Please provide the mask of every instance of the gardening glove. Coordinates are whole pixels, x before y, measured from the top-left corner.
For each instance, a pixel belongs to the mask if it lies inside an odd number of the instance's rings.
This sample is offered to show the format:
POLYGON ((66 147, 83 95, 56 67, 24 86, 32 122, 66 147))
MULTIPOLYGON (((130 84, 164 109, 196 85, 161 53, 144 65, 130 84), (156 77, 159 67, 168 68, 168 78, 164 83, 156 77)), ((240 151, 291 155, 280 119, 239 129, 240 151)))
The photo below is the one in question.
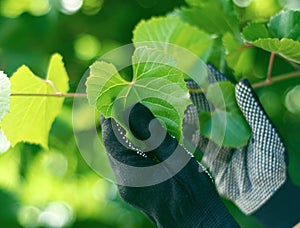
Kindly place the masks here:
MULTIPOLYGON (((238 149, 228 148, 222 148, 200 135, 199 131, 192 134, 190 140, 197 144, 204 153, 202 162, 208 166, 214 178, 219 193, 226 198, 231 200, 247 215, 251 214, 255 217, 266 227, 291 227, 300 221, 300 189, 292 183, 287 173, 287 152, 284 144, 278 132, 275 127, 271 122, 247 80, 242 80, 236 86, 235 90, 237 103, 252 131, 252 135, 247 146, 238 149)), ((194 93, 191 97, 199 110, 208 110, 209 105, 203 94, 194 93)), ((212 67, 210 77, 215 77, 218 82, 220 72, 212 67)), ((188 123, 193 124, 192 117, 188 123)), ((226 77, 223 74, 222 80, 226 77)), ((194 82, 189 83, 195 86, 194 82)), ((198 122, 198 119, 193 122, 198 122)))
POLYGON ((137 145, 133 145, 125 136, 126 132, 121 126, 112 119, 106 119, 102 120, 102 135, 104 145, 118 184, 119 193, 125 201, 143 212, 159 227, 238 227, 238 225, 228 211, 221 200, 208 173, 202 165, 182 146, 178 142, 175 138, 168 134, 151 112, 144 106, 138 103, 131 110, 129 115, 128 124, 132 134, 146 145, 146 152, 142 151, 137 145))

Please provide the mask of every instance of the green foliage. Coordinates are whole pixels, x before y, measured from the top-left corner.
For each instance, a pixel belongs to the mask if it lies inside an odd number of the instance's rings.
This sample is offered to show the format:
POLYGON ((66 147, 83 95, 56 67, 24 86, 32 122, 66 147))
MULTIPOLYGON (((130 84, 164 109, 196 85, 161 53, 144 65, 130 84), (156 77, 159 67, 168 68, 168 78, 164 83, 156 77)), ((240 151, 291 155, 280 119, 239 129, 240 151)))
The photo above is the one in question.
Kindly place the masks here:
MULTIPOLYGON (((279 7, 275 6, 271 9, 270 14, 262 16, 260 11, 270 5, 272 1, 268 1, 261 6, 255 0, 241 10, 227 1, 220 0, 208 1, 195 0, 187 2, 191 7, 176 10, 167 17, 153 18, 147 21, 142 21, 138 24, 133 32, 133 41, 136 47, 146 46, 157 50, 162 50, 174 57, 179 62, 182 57, 181 53, 174 51, 168 43, 174 44, 191 51, 205 61, 212 59, 226 60, 227 65, 234 70, 235 78, 239 80, 244 77, 248 77, 252 83, 265 76, 268 62, 268 52, 274 52, 288 59, 298 63, 299 53, 298 41, 284 39, 270 38, 271 34, 275 33, 274 26, 278 20, 287 21, 297 32, 297 28, 290 16, 284 16, 280 14, 272 18, 268 29, 264 23, 257 23, 267 21, 272 15, 278 11, 279 7), (206 33, 213 33, 222 38, 222 43, 216 42, 212 43, 213 39, 206 33), (243 28, 243 38, 238 32, 246 20, 252 23, 243 28), (219 48, 219 54, 211 51, 212 44, 216 49, 218 45, 224 46, 219 48), (244 9, 247 17, 242 19, 240 13, 244 9), (262 59, 258 64, 257 58, 262 59), (252 44, 245 43, 245 39, 252 44), (236 12, 239 14, 239 22, 236 12)), ((98 63, 92 70, 87 91, 92 105, 98 95, 97 109, 107 117, 115 117, 122 125, 123 121, 118 112, 113 112, 112 107, 120 105, 123 111, 136 101, 143 102, 144 98, 150 96, 155 90, 160 91, 160 84, 151 83, 151 88, 143 86, 141 90, 135 91, 142 85, 134 80, 130 84, 118 74, 117 70, 111 65, 106 65, 103 70, 98 63), (108 79, 107 73, 115 75, 108 79)), ((212 114, 202 113, 199 119, 203 127, 202 133, 221 146, 236 147, 246 145, 250 136, 250 132, 242 115, 236 105, 234 96, 229 96, 230 99, 223 99, 225 106, 212 114), (218 134, 212 133, 214 129, 218 129, 218 134), (233 121, 235 117, 237 121, 233 121)), ((169 132, 178 138, 180 134, 180 127, 183 119, 182 110, 179 118, 172 114, 169 119, 163 116, 170 107, 168 105, 164 106, 161 101, 166 100, 166 94, 155 93, 155 103, 159 103, 162 109, 155 109, 156 105, 147 104, 150 109, 166 126, 169 132), (175 121, 177 127, 173 127, 175 121), (171 125, 170 119, 174 120, 171 125)), ((215 90, 208 90, 206 95, 210 98, 224 96, 224 92, 218 94, 215 90)), ((162 73, 152 72, 151 76, 154 82, 161 80, 162 73)), ((232 91, 222 84, 217 84, 222 90, 226 88, 226 92, 232 91)), ((200 84, 203 88, 208 87, 203 80, 200 84)), ((175 77, 179 78, 183 75, 179 72, 175 77)), ((145 61, 151 61, 152 56, 145 61)), ((148 84, 147 79, 143 84, 148 84)), ((185 68, 191 68, 192 64, 185 68)), ((176 105, 172 101, 171 106, 176 105)))
MULTIPOLYGON (((4 118, 1 125, 6 135, 12 146, 14 146, 19 142, 26 142, 39 144, 45 148, 48 148, 48 137, 51 126, 55 118, 60 112, 64 98, 42 97, 38 97, 16 96, 11 98, 10 111, 4 118)), ((68 76, 66 72, 60 55, 56 54, 51 57, 46 80, 43 79, 33 74, 28 67, 23 66, 18 69, 10 79, 11 85, 11 93, 29 93, 54 94, 59 91, 61 93, 65 93, 69 90, 68 81, 68 76)))
MULTIPOLYGON (((146 78, 141 77, 133 83, 113 66, 105 62, 97 62, 90 67, 91 72, 87 84, 90 104, 99 104, 101 109, 110 110, 99 102, 112 93, 112 89, 102 94, 103 88, 110 88, 108 79, 111 75, 122 84, 118 87, 131 92, 135 91, 148 96, 150 91, 142 91, 150 77, 154 77, 153 88, 163 80, 168 80, 168 86, 174 84, 176 74, 180 79, 179 87, 183 94, 187 94, 182 79, 190 75, 183 75, 174 68, 183 63, 185 70, 194 65, 169 46, 150 45, 151 41, 166 41, 185 48, 199 56, 203 61, 212 63, 234 81, 246 76, 255 87, 261 86, 256 91, 265 109, 283 137, 289 150, 289 174, 296 184, 300 184, 299 167, 299 131, 300 125, 299 78, 291 78, 291 75, 299 75, 299 0, 254 0, 244 5, 239 0, 186 0, 186 4, 179 0, 157 1, 121 1, 85 0, 76 2, 83 5, 70 9, 65 4, 72 1, 28 0, 24 1, 4 0, 0 2, 0 46, 0 68, 11 76, 21 64, 26 64, 38 75, 45 75, 49 54, 57 51, 63 54, 70 74, 70 83, 71 91, 75 91, 84 71, 93 60, 107 51, 130 42, 132 38, 132 30, 135 26, 133 41, 150 41, 149 46, 165 63, 172 63, 170 67, 159 64, 145 65, 138 62, 142 57, 135 54, 136 58, 133 62, 134 77, 140 76, 144 69, 158 66, 157 70, 150 71, 146 78), (276 53, 271 73, 274 84, 263 84, 268 72, 270 52, 276 53), (166 69, 170 69, 175 74, 167 77, 166 69), (156 78, 156 74, 162 72, 166 77, 156 78), (289 80, 284 80, 287 73, 289 80), (158 54, 162 50, 166 53, 158 54)), ((61 110, 63 98, 19 96, 11 96, 9 114, 7 114, 7 79, 0 79, 0 115, 4 116, 4 120, 13 116, 4 129, 1 122, 0 137, 0 153, 6 151, 10 145, 5 135, 9 135, 15 145, 19 141, 28 141, 51 148, 46 151, 41 146, 19 143, 0 157, 0 201, 4 208, 0 213, 0 225, 7 227, 25 226, 35 227, 48 225, 39 223, 40 216, 48 213, 47 208, 54 200, 70 207, 74 214, 71 227, 91 226, 102 227, 153 227, 143 215, 125 204, 117 197, 115 187, 100 179, 85 163, 77 149, 71 126, 71 110, 72 100, 66 99, 61 110), (33 128, 47 129, 37 133, 33 128), (21 118, 26 121, 16 123, 16 118, 21 118), (28 132, 29 123, 33 124, 28 132), (56 122, 52 123, 57 114, 56 122), (40 186, 45 186, 42 192, 40 186)), ((236 138, 237 132, 243 132, 242 137, 247 135, 247 126, 236 108, 232 91, 233 86, 226 83, 212 84, 207 91, 207 96, 217 108, 213 113, 201 113, 200 118, 202 134, 218 142, 234 146, 242 145, 248 141, 246 136, 243 143, 236 138), (226 131, 219 126, 224 126, 223 117, 227 126, 226 131), (213 136, 214 128, 221 134, 213 136), (233 130, 235 126, 244 128, 237 131, 233 130), (239 125, 232 121, 233 117, 239 121, 239 125), (225 142, 219 142, 222 134, 225 142), (231 144, 236 139, 238 144, 231 144)), ((12 83, 12 93, 55 93, 52 87, 23 66, 10 78, 12 83), (33 88, 29 88, 27 82, 33 82, 33 88)), ((156 97, 143 99, 143 103, 148 107, 177 134, 182 116, 181 111, 188 103, 183 104, 179 112, 171 104, 156 97), (176 123, 171 123, 167 117, 170 109, 176 123), (164 115, 159 115, 160 105, 165 109, 164 115)), ((57 66, 50 67, 61 72, 52 72, 52 79, 59 92, 67 92, 67 80, 55 75, 65 74, 62 65, 57 55, 57 66)), ((231 203, 229 209, 242 227, 258 227, 257 223, 239 212, 231 203)), ((90 130, 84 118, 76 121, 83 126, 82 132, 90 130)), ((199 69, 200 82, 205 84, 205 70, 199 69)), ((136 43, 138 50, 144 49, 136 43)), ((167 97, 162 89, 160 94, 167 97)))
POLYGON ((200 113, 200 119, 201 127, 200 129, 202 134, 211 139, 218 144, 229 147, 241 147, 247 144, 251 134, 250 129, 243 116, 238 106, 235 101, 235 92, 234 85, 229 82, 221 82, 210 85, 206 94, 207 99, 211 102, 214 107, 214 112, 209 112, 205 111, 200 113))

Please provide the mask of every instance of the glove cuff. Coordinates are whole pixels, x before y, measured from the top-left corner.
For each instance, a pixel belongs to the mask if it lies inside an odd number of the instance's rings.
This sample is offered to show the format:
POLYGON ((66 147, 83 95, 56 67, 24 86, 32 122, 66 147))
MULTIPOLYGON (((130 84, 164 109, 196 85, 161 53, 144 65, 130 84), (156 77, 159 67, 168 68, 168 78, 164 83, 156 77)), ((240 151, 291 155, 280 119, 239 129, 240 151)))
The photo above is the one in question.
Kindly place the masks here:
POLYGON ((288 177, 286 181, 274 194, 264 205, 252 214, 256 219, 264 225, 264 227, 292 227, 297 224, 300 220, 300 188, 292 183, 292 182, 288 177))
POLYGON ((197 211, 189 216, 186 217, 186 218, 183 222, 178 224, 178 227, 183 228, 191 228, 206 227, 235 228, 239 228, 240 227, 228 210, 223 203, 220 203, 223 201, 217 202, 219 201, 213 202, 215 200, 210 198, 212 206, 211 210, 208 210, 206 214, 200 213, 197 211), (204 221, 202 217, 206 218, 204 221))
MULTIPOLYGON (((179 219, 178 223, 176 227, 185 228, 211 227, 234 228, 238 228, 240 227, 223 202, 219 196, 215 187, 211 181, 211 177, 208 176, 204 171, 199 174, 202 176, 201 187, 203 188, 203 192, 197 192, 198 197, 202 198, 203 205, 198 205, 194 210, 187 213, 179 219)), ((194 184, 199 184, 198 182, 194 184)))

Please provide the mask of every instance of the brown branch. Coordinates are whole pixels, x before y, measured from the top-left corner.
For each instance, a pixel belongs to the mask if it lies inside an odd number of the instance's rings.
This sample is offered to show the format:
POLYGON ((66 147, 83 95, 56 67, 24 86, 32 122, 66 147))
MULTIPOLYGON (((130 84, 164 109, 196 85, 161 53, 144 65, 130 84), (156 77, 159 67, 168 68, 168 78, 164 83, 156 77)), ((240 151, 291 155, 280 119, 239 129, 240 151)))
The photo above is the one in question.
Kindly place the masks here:
POLYGON ((272 70, 274 61, 275 53, 273 52, 271 52, 270 56, 268 69, 267 76, 267 81, 272 82, 272 77, 271 73, 272 75, 272 70))
POLYGON ((258 83, 256 83, 252 84, 253 89, 254 88, 258 88, 270 85, 276 82, 283 81, 288 79, 295 78, 300 76, 300 71, 295 71, 293 72, 292 72, 285 74, 280 75, 274 78, 273 77, 271 81, 268 80, 268 79, 262 82, 258 83))

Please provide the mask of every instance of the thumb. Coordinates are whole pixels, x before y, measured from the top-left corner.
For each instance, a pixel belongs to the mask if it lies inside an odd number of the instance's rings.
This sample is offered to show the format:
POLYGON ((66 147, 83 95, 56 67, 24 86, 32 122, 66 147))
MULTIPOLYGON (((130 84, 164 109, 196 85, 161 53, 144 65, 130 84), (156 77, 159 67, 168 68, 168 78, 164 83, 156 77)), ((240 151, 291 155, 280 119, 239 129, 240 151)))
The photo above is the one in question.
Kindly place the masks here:
POLYGON ((278 133, 276 127, 272 123, 264 109, 261 104, 257 96, 253 90, 248 80, 243 78, 236 86, 235 91, 237 103, 239 107, 251 128, 252 132, 252 137, 256 140, 264 144, 266 143, 277 144, 282 144, 282 141, 278 133), (270 142, 270 140, 274 142, 270 142))
POLYGON ((148 151, 156 157, 159 161, 163 161, 173 154, 177 147, 178 143, 176 139, 168 134, 166 129, 161 124, 159 121, 152 113, 148 108, 138 102, 131 110, 129 116, 129 123, 130 129, 134 136, 142 140, 146 144, 148 151))
POLYGON ((258 98, 254 92, 248 80, 247 79, 243 79, 235 86, 235 91, 237 103, 239 107, 251 128, 253 134, 259 133, 259 132, 261 128, 265 128, 266 126, 271 125, 270 121, 267 115, 258 98))

